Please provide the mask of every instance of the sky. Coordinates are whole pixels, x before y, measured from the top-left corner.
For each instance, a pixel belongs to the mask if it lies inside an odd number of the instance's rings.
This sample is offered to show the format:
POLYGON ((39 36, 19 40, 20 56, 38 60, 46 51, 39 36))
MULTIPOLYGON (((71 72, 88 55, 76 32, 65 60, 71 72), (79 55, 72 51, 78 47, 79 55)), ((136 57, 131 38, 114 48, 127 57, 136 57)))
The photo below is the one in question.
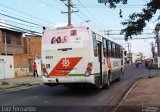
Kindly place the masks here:
MULTIPOLYGON (((106 34, 107 30, 109 32, 108 36, 124 46, 126 50, 128 50, 127 43, 130 43, 132 52, 141 52, 145 55, 151 55, 151 47, 150 43, 155 41, 154 37, 155 37, 153 30, 158 21, 154 21, 158 18, 159 11, 147 25, 142 35, 134 36, 133 35, 133 39, 130 39, 128 41, 124 41, 124 35, 119 35, 120 31, 120 30, 124 28, 125 27, 121 25, 121 22, 127 19, 129 15, 133 13, 134 12, 140 12, 144 6, 149 0, 128 0, 128 4, 127 5, 119 4, 116 9, 111 9, 104 5, 105 4, 100 4, 99 5, 98 0, 72 0, 73 6, 75 7, 71 10, 78 11, 80 12, 74 13, 72 15, 72 25, 78 26, 81 25, 85 25, 89 26, 98 31, 106 34), (122 10, 123 19, 119 17, 119 12, 121 8, 122 10), (134 39, 135 38, 148 38, 146 39, 134 39), (89 21, 91 22, 84 22, 86 21, 90 20, 89 21)), ((66 1, 64 3, 59 0, 0 0, 0 25, 4 25, 4 23, 11 25, 39 32, 42 32, 42 26, 44 26, 48 28, 52 28, 67 25, 67 14, 63 14, 60 12, 67 12, 67 8, 65 5, 66 1), (28 22, 35 23, 33 24, 32 24, 9 17, 8 16, 16 17, 16 18, 27 21, 28 22), (3 15, 8 15, 6 16, 3 15)))

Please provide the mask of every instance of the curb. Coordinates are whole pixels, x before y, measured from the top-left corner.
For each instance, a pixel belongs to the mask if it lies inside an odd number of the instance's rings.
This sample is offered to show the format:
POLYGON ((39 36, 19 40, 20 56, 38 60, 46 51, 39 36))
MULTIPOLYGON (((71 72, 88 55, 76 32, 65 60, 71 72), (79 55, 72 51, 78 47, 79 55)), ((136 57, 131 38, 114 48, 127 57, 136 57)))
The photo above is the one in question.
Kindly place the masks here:
POLYGON ((5 88, 0 90, 0 93, 4 93, 5 92, 17 90, 18 92, 18 90, 22 90, 28 88, 29 88, 40 85, 42 84, 20 84, 18 85, 17 85, 10 87, 5 88))
POLYGON ((112 112, 117 112, 117 111, 122 103, 128 95, 138 83, 140 81, 145 77, 141 77, 135 81, 128 90, 122 98, 118 105, 116 107, 112 112))

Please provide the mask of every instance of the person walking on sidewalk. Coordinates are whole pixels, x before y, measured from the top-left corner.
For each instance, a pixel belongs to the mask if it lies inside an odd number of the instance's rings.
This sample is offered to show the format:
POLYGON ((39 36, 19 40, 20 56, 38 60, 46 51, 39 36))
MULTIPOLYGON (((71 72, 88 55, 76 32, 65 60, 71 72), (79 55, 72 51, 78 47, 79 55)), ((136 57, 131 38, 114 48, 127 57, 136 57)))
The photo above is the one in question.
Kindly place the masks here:
POLYGON ((34 71, 33 74, 35 78, 37 76, 38 78, 37 67, 37 66, 35 62, 34 61, 33 69, 34 71))

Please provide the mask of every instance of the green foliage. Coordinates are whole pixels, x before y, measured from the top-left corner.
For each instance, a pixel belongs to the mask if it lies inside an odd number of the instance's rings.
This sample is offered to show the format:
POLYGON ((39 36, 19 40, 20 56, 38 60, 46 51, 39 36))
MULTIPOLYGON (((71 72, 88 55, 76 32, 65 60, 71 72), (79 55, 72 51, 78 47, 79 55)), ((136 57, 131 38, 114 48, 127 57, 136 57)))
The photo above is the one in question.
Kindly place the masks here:
POLYGON ((109 4, 109 7, 112 8, 116 8, 116 5, 120 3, 124 4, 128 4, 127 3, 128 0, 98 0, 99 3, 102 3, 106 5, 109 4))
MULTIPOLYGON (((129 18, 123 22, 121 24, 125 26, 125 28, 121 30, 121 34, 125 34, 125 40, 128 40, 128 38, 132 38, 132 35, 139 35, 143 32, 143 28, 145 27, 147 23, 145 22, 149 22, 152 18, 155 13, 160 9, 160 0, 151 0, 151 1, 147 3, 145 8, 142 9, 142 12, 138 13, 134 13, 130 15, 129 14, 129 18)), ((106 5, 108 4, 110 8, 116 8, 116 5, 120 3, 124 4, 128 4, 127 3, 128 0, 98 0, 99 3, 104 3, 106 5)), ((121 18, 122 16, 122 12, 120 9, 120 13, 119 14, 121 18)), ((159 18, 160 20, 160 17, 159 18)))

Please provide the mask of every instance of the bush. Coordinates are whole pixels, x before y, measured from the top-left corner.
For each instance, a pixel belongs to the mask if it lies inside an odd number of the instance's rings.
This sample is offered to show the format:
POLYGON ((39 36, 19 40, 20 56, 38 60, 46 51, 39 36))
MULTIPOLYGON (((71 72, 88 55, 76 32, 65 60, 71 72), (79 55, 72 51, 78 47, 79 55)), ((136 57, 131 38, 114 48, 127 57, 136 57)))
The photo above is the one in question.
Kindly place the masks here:
POLYGON ((4 81, 0 84, 5 85, 9 85, 9 83, 4 81))

